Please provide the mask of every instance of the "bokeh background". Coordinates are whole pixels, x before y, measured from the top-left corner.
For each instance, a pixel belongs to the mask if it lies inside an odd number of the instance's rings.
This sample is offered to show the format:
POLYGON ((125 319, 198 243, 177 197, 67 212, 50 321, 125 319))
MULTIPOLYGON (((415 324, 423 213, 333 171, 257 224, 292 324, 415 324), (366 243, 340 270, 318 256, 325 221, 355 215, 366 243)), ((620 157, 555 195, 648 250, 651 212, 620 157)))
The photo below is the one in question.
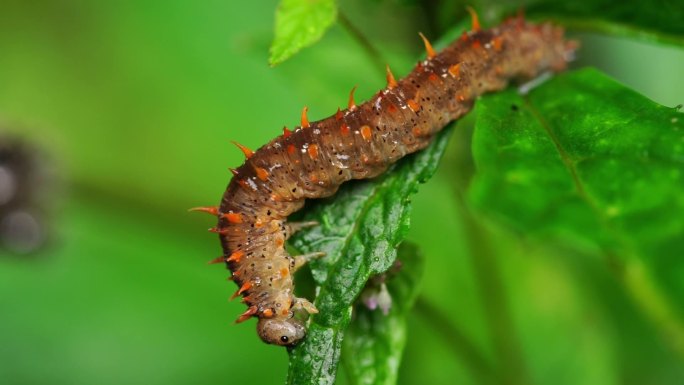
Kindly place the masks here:
MULTIPOLYGON (((260 343, 252 322, 231 324, 244 306, 227 300, 234 288, 222 266, 204 263, 221 253, 216 237, 205 230, 213 225, 211 218, 185 212, 188 207, 217 204, 235 166, 242 162, 242 154, 229 143, 233 139, 254 149, 279 133, 283 125, 294 126, 303 105, 309 105, 310 119, 321 119, 345 104, 349 88, 358 84, 357 99, 365 99, 385 83, 380 69, 345 28, 334 26, 320 43, 274 69, 266 65, 277 1, 117 1, 3 0, 0 7, 0 157, 24 172, 22 179, 0 175, 0 202, 10 183, 27 186, 2 208, 2 214, 23 213, 2 222, 3 240, 0 252, 0 384, 124 384, 282 383, 288 366, 285 350, 260 343)), ((409 325, 409 340, 400 375, 401 383, 481 383, 471 358, 451 333, 459 331, 486 358, 508 355, 515 382, 545 384, 684 384, 684 365, 625 292, 604 261, 587 251, 549 249, 519 240, 502 229, 488 229, 497 240, 486 266, 463 244, 469 233, 453 188, 461 157, 467 149, 467 135, 454 135, 448 157, 436 176, 415 196, 410 240, 421 247, 427 261, 421 297, 409 325)), ((583 46, 577 65, 594 65, 660 103, 673 106, 684 102, 683 51, 672 47, 592 35, 581 35, 583 46)), ((415 2, 375 1, 344 1, 344 13, 380 50, 397 75, 408 72, 422 49, 417 30, 436 38, 443 32, 415 2)))

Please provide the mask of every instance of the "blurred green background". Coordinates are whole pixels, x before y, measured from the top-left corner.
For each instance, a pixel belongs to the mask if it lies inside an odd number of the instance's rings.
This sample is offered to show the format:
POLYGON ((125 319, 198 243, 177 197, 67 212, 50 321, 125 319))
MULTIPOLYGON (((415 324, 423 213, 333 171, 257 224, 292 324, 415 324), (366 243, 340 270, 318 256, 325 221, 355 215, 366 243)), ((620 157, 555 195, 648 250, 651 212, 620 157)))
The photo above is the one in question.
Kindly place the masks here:
MULTIPOLYGON (((311 119, 324 118, 346 103, 349 88, 358 84, 357 99, 364 100, 385 83, 380 70, 345 29, 335 25, 320 43, 273 69, 266 65, 277 1, 239 2, 213 1, 10 1, 0 3, 0 135, 16 135, 40 150, 51 176, 34 204, 47 213, 48 241, 38 252, 25 255, 0 250, 0 384, 88 384, 281 383, 286 375, 287 355, 283 349, 262 344, 254 332, 254 322, 231 324, 244 306, 227 300, 234 289, 222 267, 204 264, 221 253, 215 236, 204 231, 213 225, 211 218, 186 213, 188 207, 217 204, 230 177, 228 168, 241 164, 243 155, 230 145, 232 139, 255 149, 280 132, 282 125, 295 126, 303 105, 308 105, 311 119)), ((449 327, 460 331, 487 360, 500 355, 496 348, 507 347, 518 383, 557 384, 684 384, 684 365, 629 298, 603 261, 590 252, 550 250, 520 241, 502 230, 488 229, 499 242, 491 247, 491 265, 484 268, 464 244, 468 233, 453 187, 459 155, 465 152, 467 135, 454 135, 449 155, 437 174, 415 197, 410 240, 420 245, 427 260, 421 298, 409 322, 409 340, 400 375, 401 383, 479 383, 477 371, 431 312, 438 308, 449 327), (492 313, 491 283, 502 288, 505 306, 492 313)), ((578 65, 594 65, 664 105, 684 103, 681 49, 584 34, 578 65)), ((408 72, 422 49, 416 31, 431 31, 429 15, 411 2, 348 2, 342 8, 392 65, 395 75, 408 72)))

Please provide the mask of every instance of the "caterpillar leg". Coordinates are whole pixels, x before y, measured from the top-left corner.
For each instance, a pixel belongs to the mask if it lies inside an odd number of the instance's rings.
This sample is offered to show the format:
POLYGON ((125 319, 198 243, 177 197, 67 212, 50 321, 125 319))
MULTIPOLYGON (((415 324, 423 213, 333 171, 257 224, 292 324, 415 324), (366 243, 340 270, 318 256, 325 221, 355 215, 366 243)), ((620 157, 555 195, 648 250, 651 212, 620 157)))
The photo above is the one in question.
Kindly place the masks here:
POLYGON ((315 258, 319 258, 324 256, 327 254, 324 252, 312 252, 314 253, 302 254, 304 255, 293 256, 293 263, 291 269, 292 274, 311 260, 315 258))
POLYGON ((307 221, 303 222, 296 222, 288 223, 289 229, 288 238, 295 233, 305 228, 309 227, 313 227, 318 225, 320 224, 316 221, 307 221))
POLYGON ((319 312, 318 310, 313 303, 304 298, 295 297, 293 303, 292 310, 296 312, 299 311, 303 310, 307 312, 309 314, 316 314, 319 312))

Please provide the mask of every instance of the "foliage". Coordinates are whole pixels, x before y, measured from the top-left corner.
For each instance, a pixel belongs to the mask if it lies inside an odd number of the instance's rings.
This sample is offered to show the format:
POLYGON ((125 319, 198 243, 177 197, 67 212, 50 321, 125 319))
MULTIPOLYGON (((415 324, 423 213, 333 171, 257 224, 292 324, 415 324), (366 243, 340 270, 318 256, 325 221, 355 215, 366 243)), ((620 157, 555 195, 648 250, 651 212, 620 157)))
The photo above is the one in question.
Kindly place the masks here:
MULTIPOLYGON (((424 182, 435 170, 444 151, 450 130, 443 131, 430 147, 416 155, 400 161, 392 171, 372 180, 344 185, 333 198, 314 203, 307 211, 306 220, 317 220, 321 225, 295 237, 293 244, 304 253, 324 251, 329 257, 311 263, 314 279, 319 288, 315 303, 320 312, 310 324, 306 340, 290 352, 291 362, 288 382, 292 384, 311 384, 333 383, 346 329, 352 317, 352 306, 370 277, 387 271, 396 260, 397 247, 404 237, 409 224, 410 203, 409 198, 416 190, 418 184, 424 182)), ((373 377, 385 375, 396 378, 396 364, 393 373, 385 373, 386 362, 400 358, 402 344, 393 342, 395 348, 376 358, 377 368, 383 372, 373 377)), ((412 294, 392 298, 401 313, 393 312, 390 320, 401 323, 408 303, 412 301, 412 294)), ((402 338, 392 333, 379 334, 374 342, 378 344, 390 344, 391 338, 402 338)), ((353 350, 347 357, 348 361, 364 359, 353 350)), ((377 316, 373 318, 379 326, 385 320, 377 316)), ((365 322, 357 317, 356 322, 365 322)), ((365 366, 359 363, 353 367, 365 366)), ((366 373, 372 368, 365 367, 366 373)), ((398 329, 392 331, 402 334, 398 329)))
POLYGON ((269 61, 271 65, 275 65, 287 59, 301 49, 318 41, 335 20, 337 8, 334 0, 283 0, 276 11, 275 37, 271 47, 271 54, 269 61))
POLYGON ((660 106, 593 69, 584 69, 560 75, 524 96, 511 90, 486 97, 478 104, 476 131, 473 140, 473 153, 478 172, 469 191, 475 207, 527 236, 541 238, 549 242, 566 242, 577 248, 597 248, 608 263, 618 264, 629 288, 638 296, 644 296, 642 306, 653 307, 647 310, 677 349, 684 348, 684 326, 679 309, 684 308, 683 264, 678 262, 678 256, 684 255, 684 198, 684 147, 681 129, 684 115, 676 109, 660 106), (668 294, 664 298, 644 274, 655 273, 668 294), (648 265, 652 272, 643 272, 648 265))
POLYGON ((302 105, 308 105, 312 120, 327 116, 346 103, 349 89, 358 84, 357 101, 366 100, 384 85, 384 63, 400 78, 423 56, 419 30, 441 47, 469 26, 465 2, 448 0, 284 1, 274 15, 277 1, 229 2, 146 1, 142 2, 71 2, 49 1, 0 3, 0 129, 38 147, 49 158, 46 174, 61 182, 47 187, 38 177, 40 207, 28 207, 48 223, 48 245, 39 253, 23 256, 0 251, 0 378, 9 383, 90 384, 282 383, 290 365, 290 381, 353 383, 561 384, 673 384, 684 378, 681 350, 683 284, 681 112, 649 101, 610 78, 618 79, 652 98, 675 106, 682 101, 682 7, 678 2, 545 1, 472 1, 485 28, 522 9, 530 20, 557 20, 582 42, 577 61, 602 68, 574 70, 555 77, 522 97, 513 89, 480 98, 474 111, 424 153, 405 160, 379 179, 346 185, 336 198, 309 204, 301 216, 322 218, 323 226, 301 234, 295 243, 302 251, 330 247, 329 254, 298 275, 296 288, 323 310, 313 321, 311 332, 336 334, 328 346, 310 341, 291 352, 259 342, 252 320, 235 326, 232 320, 245 309, 239 301, 226 302, 235 289, 221 266, 205 264, 219 253, 218 241, 203 230, 215 225, 214 219, 186 213, 188 207, 217 204, 231 172, 244 159, 230 139, 255 149, 298 120, 302 105), (383 280, 394 302, 388 316, 353 299, 379 293, 383 280), (320 238, 339 227, 348 231, 340 238, 320 238), (434 170, 436 174, 414 193, 415 185, 434 170), (395 257, 404 267, 375 275, 393 264, 395 257), (340 249, 359 251, 349 261, 340 249), (408 199, 413 207, 408 229, 408 199), (599 31, 612 39, 585 33, 599 31), (349 275, 329 274, 347 268, 349 275))
MULTIPOLYGON (((673 255, 684 255, 684 203, 681 199, 684 151, 679 133, 681 114, 653 103, 593 70, 561 75, 523 96, 510 89, 478 101, 476 131, 472 146, 477 170, 470 194, 474 206, 517 230, 549 240, 567 238, 580 248, 590 244, 603 250, 608 261, 612 257, 624 259, 620 263, 637 266, 631 259, 639 257, 670 262, 673 255), (644 230, 644 223, 656 224, 644 230)), ((398 189, 407 179, 403 172, 404 164, 377 180, 344 186, 333 201, 315 205, 306 217, 323 223, 320 229, 306 233, 294 243, 306 252, 324 250, 332 257, 311 267, 319 290, 316 302, 321 312, 310 325, 310 337, 290 354, 289 384, 333 383, 347 325, 352 317, 352 305, 369 276, 386 271, 395 257, 399 229, 396 218, 385 216, 384 220, 366 216, 369 210, 354 208, 367 196, 400 206, 412 189, 398 189), (385 186, 388 180, 396 181, 393 188, 376 191, 368 186, 385 186), (373 270, 369 255, 383 262, 373 270), (356 247, 347 246, 348 239, 359 241, 356 247)), ((661 296, 638 266, 638 272, 624 278, 629 289, 646 298, 642 304, 678 348, 684 345, 684 327, 668 299, 661 296)), ((378 383, 390 383, 397 373, 387 374, 388 361, 398 361, 403 345, 398 343, 393 354, 368 357, 352 349, 343 358, 352 369, 352 383, 373 379, 378 383)), ((352 331, 382 328, 388 320, 356 310, 360 314, 351 327, 352 331)), ((653 27, 663 14, 646 13, 635 19, 616 18, 621 23, 628 21, 653 27)), ((587 6, 559 9, 558 15, 586 17, 587 6)), ((671 288, 676 291, 684 290, 677 280, 682 274, 682 267, 669 271, 671 288)), ((372 339, 366 343, 388 346, 388 333, 363 336, 372 339)), ((436 145, 443 151, 444 134, 439 141, 417 157, 432 153, 436 145)), ((664 37, 680 24, 660 25, 664 37)), ((537 3, 532 12, 554 10, 537 3)), ((607 11, 602 13, 607 21, 617 14, 607 11)), ((402 335, 405 331, 397 325, 396 332, 402 335)))

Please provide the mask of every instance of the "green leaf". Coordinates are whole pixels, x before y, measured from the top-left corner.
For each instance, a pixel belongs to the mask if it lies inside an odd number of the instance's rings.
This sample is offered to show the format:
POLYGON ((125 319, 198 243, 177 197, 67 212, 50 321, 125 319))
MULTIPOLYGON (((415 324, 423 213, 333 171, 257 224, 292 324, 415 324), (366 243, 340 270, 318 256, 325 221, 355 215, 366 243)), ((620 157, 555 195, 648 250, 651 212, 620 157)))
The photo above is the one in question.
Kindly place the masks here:
MULTIPOLYGON (((610 0, 557 1, 553 0, 526 0, 510 2, 504 2, 496 0, 485 0, 476 2, 476 8, 485 26, 493 26, 505 18, 523 11, 526 18, 536 21, 553 21, 565 26, 572 31, 586 31, 633 38, 684 46, 684 2, 668 0, 653 1, 647 0, 634 0, 617 2, 610 0)), ((431 22, 443 24, 444 15, 448 17, 446 25, 453 25, 454 13, 466 18, 465 6, 474 2, 446 0, 440 0, 437 7, 440 11, 431 22)))
POLYGON ((345 331, 351 319, 352 306, 370 277, 386 271, 396 261, 397 247, 408 229, 410 208, 409 196, 416 191, 418 184, 425 181, 433 174, 444 151, 451 129, 445 129, 428 148, 402 160, 395 165, 392 171, 372 180, 351 182, 343 185, 334 198, 310 202, 304 220, 318 220, 320 225, 310 231, 297 233, 292 244, 303 253, 322 251, 328 253, 325 258, 311 262, 311 270, 319 290, 315 302, 320 313, 314 316, 308 330, 307 339, 290 351, 290 365, 287 384, 332 384, 335 378, 345 331))
POLYGON ((469 192, 470 199, 476 207, 520 232, 542 239, 563 240, 576 247, 592 248, 603 253, 608 260, 623 266, 625 283, 638 302, 675 344, 684 344, 684 329, 670 301, 684 297, 684 199, 684 116, 675 109, 661 106, 610 79, 593 68, 559 75, 523 97, 513 90, 486 96, 476 105, 477 119, 473 147, 477 173, 469 192), (658 275, 658 284, 651 281, 650 273, 658 275))
POLYGON ((337 16, 337 6, 334 0, 282 0, 276 12, 275 31, 275 36, 270 49, 269 64, 276 65, 284 61, 302 49, 318 41, 329 27, 333 24, 337 16))
MULTIPOLYGON (((355 318, 348 329, 343 344, 343 363, 347 371, 350 384, 396 384, 398 371, 406 340, 406 321, 407 313, 412 307, 418 294, 419 282, 423 272, 423 259, 420 254, 417 246, 409 243, 402 243, 397 260, 401 263, 396 277, 388 274, 387 288, 392 298, 392 306, 388 314, 384 314, 380 309, 370 310, 363 304, 357 305, 355 309, 355 318)), ((365 290, 375 290, 374 286, 365 290)))
POLYGON ((680 1, 664 1, 636 0, 621 2, 606 0, 578 1, 534 1, 525 7, 525 13, 539 20, 552 19, 575 30, 584 30, 631 37, 680 45, 684 45, 684 4, 680 1))

